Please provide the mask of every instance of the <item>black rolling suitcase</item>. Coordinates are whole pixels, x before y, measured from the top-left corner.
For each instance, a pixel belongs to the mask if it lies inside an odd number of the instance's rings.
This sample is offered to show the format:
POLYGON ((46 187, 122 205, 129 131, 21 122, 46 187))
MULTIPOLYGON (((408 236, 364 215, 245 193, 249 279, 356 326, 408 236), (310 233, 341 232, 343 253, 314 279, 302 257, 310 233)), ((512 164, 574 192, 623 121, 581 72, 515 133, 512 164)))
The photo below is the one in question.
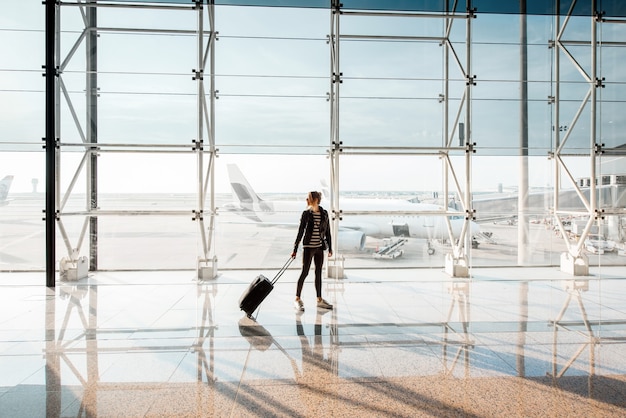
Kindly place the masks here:
POLYGON ((271 281, 261 274, 254 279, 248 288, 244 291, 239 300, 239 307, 246 313, 248 317, 252 317, 252 314, 260 304, 274 288, 274 285, 286 270, 293 260, 291 256, 271 281))

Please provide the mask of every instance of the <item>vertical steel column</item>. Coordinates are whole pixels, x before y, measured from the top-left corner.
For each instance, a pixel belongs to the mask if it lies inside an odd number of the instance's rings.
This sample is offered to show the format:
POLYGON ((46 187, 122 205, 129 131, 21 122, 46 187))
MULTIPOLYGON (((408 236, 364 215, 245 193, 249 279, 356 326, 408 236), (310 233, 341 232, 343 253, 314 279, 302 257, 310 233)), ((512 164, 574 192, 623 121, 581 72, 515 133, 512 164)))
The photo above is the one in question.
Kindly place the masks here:
POLYGON ((196 146, 195 148, 197 156, 197 207, 200 212, 198 216, 202 217, 202 212, 204 200, 203 191, 203 175, 204 171, 203 152, 203 146, 202 148, 204 127, 203 122, 203 103, 204 99, 203 86, 203 68, 204 34, 203 7, 202 0, 196 0, 197 20, 197 47, 196 51, 197 67, 195 77, 197 92, 197 121, 196 146))
POLYGON ((520 266, 524 265, 528 262, 529 254, 529 224, 528 213, 529 195, 528 172, 528 64, 526 0, 520 0, 520 121, 519 154, 520 158, 519 165, 518 196, 518 250, 517 259, 520 266))
POLYGON ((339 137, 340 128, 339 125, 339 97, 341 78, 339 59, 340 55, 339 50, 341 4, 339 0, 333 0, 331 8, 331 22, 329 43, 330 49, 330 70, 331 74, 330 87, 330 159, 331 168, 330 170, 331 208, 333 221, 331 230, 333 243, 332 246, 334 250, 332 259, 335 263, 339 257, 338 250, 338 234, 340 217, 341 215, 339 203, 339 155, 341 151, 341 143, 339 137))
POLYGON ((557 211, 559 207, 560 171, 560 166, 557 153, 560 148, 561 139, 560 138, 560 50, 559 46, 561 33, 560 0, 555 0, 555 9, 554 26, 555 30, 554 51, 554 79, 553 84, 554 88, 553 95, 554 106, 553 123, 554 140, 553 149, 555 153, 552 157, 554 163, 553 208, 555 221, 562 231, 562 225, 558 218, 557 211))
POLYGON ((601 81, 598 77, 597 64, 597 0, 592 0, 591 17, 591 74, 590 76, 592 85, 591 98, 590 130, 590 197, 589 202, 590 206, 589 213, 590 217, 598 216, 597 209, 597 190, 598 186, 596 172, 596 160, 597 156, 601 155, 601 148, 597 141, 597 119, 596 115, 597 109, 597 89, 602 85, 601 81))
POLYGON ((55 288, 55 261, 56 255, 55 238, 56 204, 56 189, 55 185, 56 161, 56 89, 58 73, 56 66, 56 30, 58 7, 56 1, 48 0, 45 3, 45 105, 46 112, 45 121, 45 177, 46 190, 45 203, 46 267, 46 287, 55 288))
POLYGON ((197 11, 197 68, 194 75, 197 85, 197 137, 194 149, 197 153, 197 173, 198 195, 196 217, 202 242, 202 255, 198 257, 197 266, 198 279, 204 279, 215 278, 217 274, 217 257, 210 258, 210 253, 212 249, 216 213, 214 188, 215 182, 214 174, 215 168, 215 161, 217 150, 215 146, 215 43, 217 39, 217 33, 215 29, 215 8, 214 0, 207 0, 207 11, 210 30, 208 41, 205 52, 204 31, 204 0, 196 0, 194 7, 197 11), (207 237, 204 220, 205 204, 208 193, 210 193, 210 215, 207 237), (209 143, 209 159, 205 178, 204 144, 205 125, 209 143), (208 106, 204 81, 207 65, 208 60, 210 86, 209 91, 209 101, 208 106))
MULTIPOLYGON (((88 144, 94 144, 98 142, 98 91, 97 32, 97 13, 96 0, 89 0, 86 9, 86 91, 86 139, 88 144)), ((90 212, 98 208, 98 157, 97 148, 90 148, 87 163, 87 211, 90 212)), ((94 216, 89 216, 89 271, 96 271, 98 267, 98 218, 94 216)))
MULTIPOLYGON (((443 84, 443 107, 443 146, 448 149, 451 145, 449 135, 449 95, 450 49, 450 38, 449 40, 450 31, 453 20, 448 17, 444 19, 445 38, 443 42, 443 84)), ((442 158, 443 182, 443 205, 448 211, 449 207, 449 158, 442 158)), ((450 13, 449 6, 446 1, 446 16, 450 13)), ((449 218, 446 216, 447 224, 450 225, 449 218)))
POLYGON ((468 257, 471 246, 471 232, 470 223, 473 219, 474 214, 472 202, 471 185, 472 155, 474 151, 473 139, 471 131, 472 125, 471 115, 472 101, 471 91, 474 84, 474 78, 472 74, 471 58, 472 20, 475 16, 475 11, 471 6, 471 0, 468 0, 467 5, 468 16, 466 27, 466 64, 467 78, 466 98, 465 127, 466 149, 466 169, 465 200, 467 211, 466 221, 464 227, 465 236, 461 235, 461 238, 465 237, 465 244, 463 254, 468 257))
MULTIPOLYGON (((211 216, 209 230, 208 245, 206 257, 208 258, 208 253, 211 249, 215 225, 216 206, 215 205, 215 164, 217 153, 215 138, 215 100, 216 96, 215 91, 215 49, 217 37, 217 33, 215 29, 215 0, 207 0, 208 15, 210 30, 209 49, 208 54, 210 74, 209 115, 208 114, 209 124, 208 129, 210 152, 210 160, 207 174, 208 178, 205 187, 205 195, 206 193, 206 186, 210 186, 210 210, 211 216)), ((206 98, 206 93, 203 88, 203 94, 206 98)))

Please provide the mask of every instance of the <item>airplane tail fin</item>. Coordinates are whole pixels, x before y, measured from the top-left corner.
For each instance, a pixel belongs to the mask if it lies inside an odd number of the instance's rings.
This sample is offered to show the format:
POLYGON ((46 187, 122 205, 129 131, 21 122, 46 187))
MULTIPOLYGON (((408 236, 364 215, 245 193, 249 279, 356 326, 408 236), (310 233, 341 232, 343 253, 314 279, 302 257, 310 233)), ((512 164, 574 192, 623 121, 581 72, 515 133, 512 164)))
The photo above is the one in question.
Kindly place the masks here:
POLYGON ((325 179, 321 179, 320 182, 321 182, 322 190, 322 197, 326 200, 330 201, 330 195, 329 186, 326 180, 325 179))
POLYGON ((0 204, 6 202, 9 191, 13 180, 13 176, 11 175, 6 175, 0 182, 0 204))
POLYGON ((274 212, 273 205, 269 202, 267 202, 258 196, 241 171, 236 164, 228 164, 227 167, 231 186, 234 196, 239 202, 242 209, 247 212, 255 212, 259 211, 264 212, 274 212))

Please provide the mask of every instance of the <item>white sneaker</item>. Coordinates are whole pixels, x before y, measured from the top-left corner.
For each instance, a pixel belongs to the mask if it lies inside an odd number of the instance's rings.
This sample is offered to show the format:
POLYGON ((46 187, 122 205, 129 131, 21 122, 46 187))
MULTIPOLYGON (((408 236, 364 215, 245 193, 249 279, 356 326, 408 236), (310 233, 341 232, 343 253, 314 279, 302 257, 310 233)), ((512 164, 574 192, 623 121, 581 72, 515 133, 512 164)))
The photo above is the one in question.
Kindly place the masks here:
POLYGON ((328 302, 323 299, 322 299, 317 302, 317 307, 325 309, 333 309, 333 305, 328 303, 328 302))
POLYGON ((299 300, 294 301, 294 306, 297 311, 302 312, 304 311, 304 305, 302 300, 301 299, 299 300))

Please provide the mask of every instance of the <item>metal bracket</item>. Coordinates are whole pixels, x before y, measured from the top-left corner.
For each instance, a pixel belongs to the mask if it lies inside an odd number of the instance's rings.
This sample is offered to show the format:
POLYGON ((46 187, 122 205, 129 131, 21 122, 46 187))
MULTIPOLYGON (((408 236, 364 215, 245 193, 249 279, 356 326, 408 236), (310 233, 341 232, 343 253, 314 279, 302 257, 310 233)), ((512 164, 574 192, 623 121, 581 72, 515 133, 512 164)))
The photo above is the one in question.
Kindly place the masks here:
POLYGON ((342 210, 336 211, 334 210, 332 211, 333 215, 333 220, 337 219, 342 220, 342 210))
POLYGON ((604 143, 600 144, 596 144, 598 143, 594 144, 594 152, 596 155, 599 154, 604 154, 604 149, 603 149, 605 145, 604 143))
MULTIPOLYGON (((59 77, 61 73, 59 70, 59 66, 55 66, 54 71, 54 75, 55 77, 59 77)), ((46 68, 45 64, 40 67, 45 70, 46 68)), ((45 71, 42 75, 42 77, 45 77, 46 75, 45 71)), ((44 3, 45 5, 45 2, 44 3)))
POLYGON ((602 79, 596 78, 595 83, 595 87, 598 88, 605 88, 605 83, 604 85, 605 77, 600 78, 602 79))
POLYGON ((331 5, 333 14, 337 13, 341 14, 341 9, 343 6, 343 4, 338 1, 333 1, 333 4, 331 5))
POLYGON ((343 152, 343 150, 341 147, 343 143, 342 141, 337 142, 335 141, 332 142, 333 148, 331 151, 332 153, 337 152, 343 152))
POLYGON ((341 84, 343 81, 342 79, 343 73, 341 72, 338 74, 334 72, 333 71, 332 79, 332 83, 337 83, 337 82, 341 84))
POLYGON ((475 221, 476 219, 475 215, 476 211, 475 209, 469 210, 468 208, 466 211, 466 215, 465 219, 475 221))
POLYGON ((472 143, 466 142, 466 148, 465 152, 468 153, 476 153, 476 148, 475 150, 476 143, 474 142, 472 143))
MULTIPOLYGON (((56 138, 54 144, 54 148, 58 150, 59 148, 60 150, 60 142, 58 138, 56 138)), ((46 149, 46 144, 45 146, 46 139, 45 137, 41 139, 44 143, 44 145, 42 145, 42 149, 46 149)))
POLYGON ((193 217, 192 218, 193 221, 199 220, 203 220, 203 212, 202 210, 196 211, 197 210, 192 210, 193 217))
MULTIPOLYGON (((55 210, 54 217, 55 221, 59 221, 60 219, 60 214, 59 210, 55 210)), ((42 213, 45 215, 46 213, 46 210, 44 209, 42 209, 42 213)), ((46 219, 46 217, 44 216, 42 219, 42 221, 45 221, 46 219)))
POLYGON ((203 151, 203 140, 192 140, 192 143, 195 145, 192 147, 192 151, 197 151, 195 150, 203 151))
POLYGON ((467 81, 466 80, 466 85, 471 85, 475 86, 476 84, 475 80, 477 79, 476 75, 472 76, 467 75, 466 77, 467 81))
POLYGON ((604 214, 604 209, 596 209, 595 212, 595 219, 598 220, 603 220, 605 219, 604 214))
POLYGON ((600 11, 596 10, 594 16, 596 22, 601 22, 604 20, 603 17, 604 16, 606 12, 604 11, 600 11))
POLYGON ((192 80, 203 80, 203 72, 202 68, 201 70, 192 69, 192 72, 194 73, 194 77, 193 75, 192 80))

